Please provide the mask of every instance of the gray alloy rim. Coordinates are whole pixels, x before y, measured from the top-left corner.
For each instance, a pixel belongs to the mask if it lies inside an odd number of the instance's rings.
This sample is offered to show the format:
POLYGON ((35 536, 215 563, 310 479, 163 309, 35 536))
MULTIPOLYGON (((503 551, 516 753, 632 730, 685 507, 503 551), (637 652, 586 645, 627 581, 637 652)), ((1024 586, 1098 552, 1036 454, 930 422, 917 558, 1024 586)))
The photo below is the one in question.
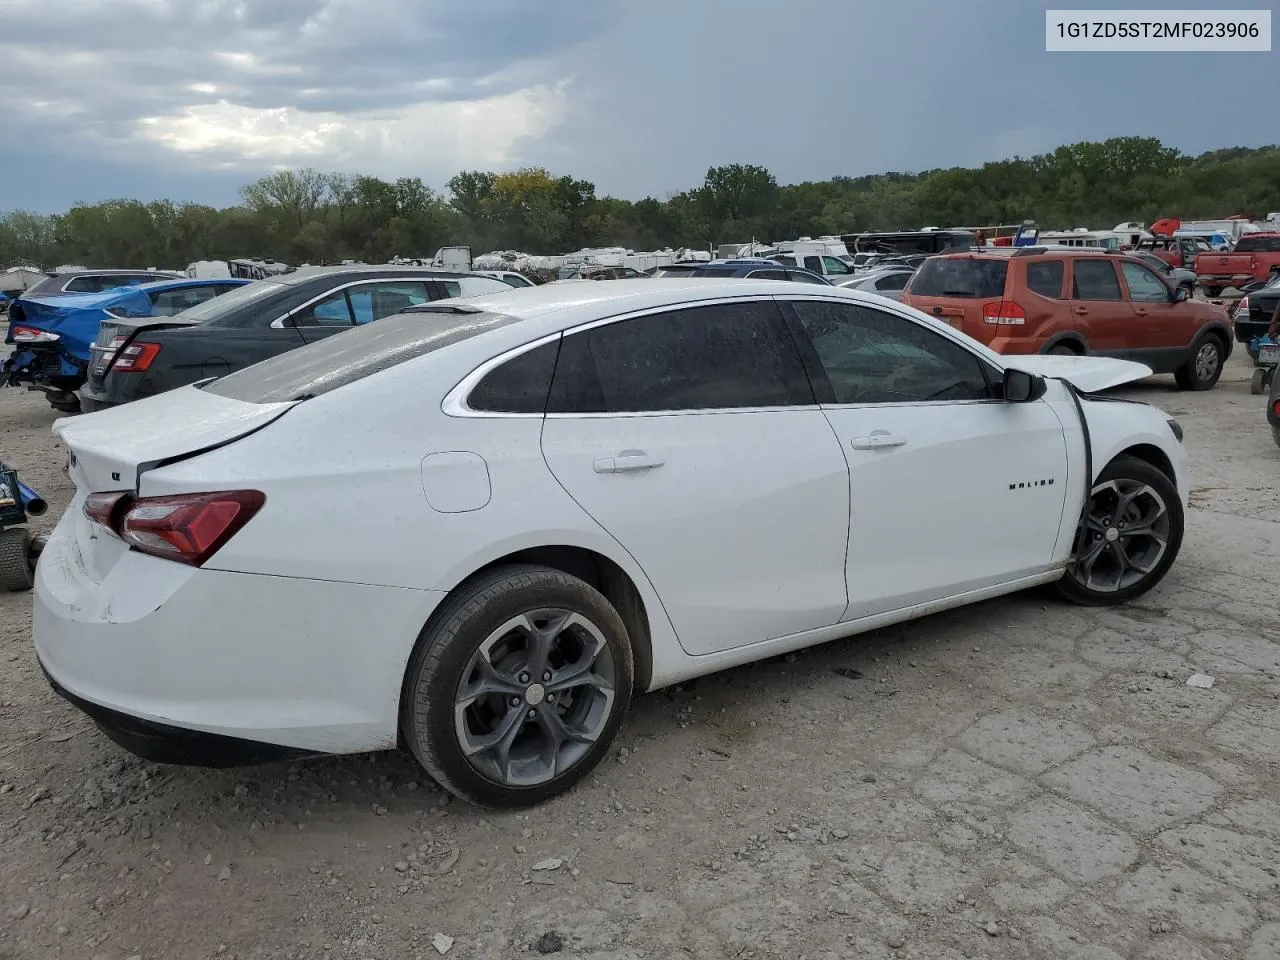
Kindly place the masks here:
POLYGON ((1214 344, 1207 342, 1200 348, 1196 356, 1195 365, 1197 377, 1202 381, 1206 381, 1212 378, 1219 365, 1219 353, 1214 344))
POLYGON ((459 746, 472 767, 485 778, 504 785, 522 787, 541 785, 569 771, 587 755, 602 733, 613 711, 617 675, 613 655, 601 630, 584 615, 555 607, 520 613, 492 631, 471 657, 455 695, 455 730, 459 746))
POLYGON ((1171 527, 1171 518, 1163 497, 1149 485, 1137 480, 1120 479, 1102 482, 1093 488, 1088 506, 1077 536, 1075 560, 1069 574, 1080 586, 1094 592, 1111 593, 1126 589, 1138 583, 1154 571, 1166 553, 1171 527))

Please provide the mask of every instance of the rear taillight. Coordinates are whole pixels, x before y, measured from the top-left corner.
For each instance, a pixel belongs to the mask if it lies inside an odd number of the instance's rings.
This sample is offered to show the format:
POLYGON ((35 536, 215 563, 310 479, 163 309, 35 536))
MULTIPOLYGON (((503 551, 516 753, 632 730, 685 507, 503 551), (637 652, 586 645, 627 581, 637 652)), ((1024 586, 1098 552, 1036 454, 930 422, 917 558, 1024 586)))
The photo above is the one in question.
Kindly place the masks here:
POLYGON ((10 332, 12 341, 16 343, 49 343, 58 341, 61 337, 57 334, 22 325, 14 325, 10 332))
POLYGON ((116 526, 119 514, 129 495, 128 491, 114 491, 102 493, 94 493, 87 496, 83 508, 84 515, 92 521, 114 531, 116 526))
POLYGON ((119 492, 92 494, 86 499, 84 513, 93 521, 111 529, 134 549, 147 554, 195 566, 203 564, 254 516, 265 502, 265 495, 259 491, 240 490, 133 499, 129 494, 119 492))
POLYGON ((161 344, 144 342, 131 345, 122 349, 116 348, 116 341, 124 338, 116 338, 108 349, 106 359, 115 358, 111 368, 111 372, 141 372, 147 370, 161 349, 161 344))
POLYGON ((1273 403, 1273 411, 1276 416, 1280 418, 1280 399, 1279 399, 1273 403))
POLYGON ((983 319, 984 323, 996 325, 1024 325, 1026 318, 1025 311, 1015 301, 1002 300, 998 301, 991 301, 983 304, 983 319))

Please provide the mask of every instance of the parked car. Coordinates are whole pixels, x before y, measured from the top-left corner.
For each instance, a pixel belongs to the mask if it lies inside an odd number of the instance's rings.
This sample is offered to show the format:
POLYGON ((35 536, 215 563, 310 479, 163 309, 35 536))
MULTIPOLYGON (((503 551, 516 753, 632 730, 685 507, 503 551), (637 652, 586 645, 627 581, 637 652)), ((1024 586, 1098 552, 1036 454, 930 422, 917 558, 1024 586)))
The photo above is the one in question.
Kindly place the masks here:
POLYGON ((487 270, 473 271, 476 275, 489 277, 500 280, 510 286, 516 288, 537 286, 532 280, 517 271, 487 270))
POLYGON ((1050 249, 1042 247, 1004 248, 936 256, 922 264, 907 285, 902 300, 949 323, 1002 354, 1052 353, 1117 357, 1144 363, 1155 373, 1173 373, 1181 389, 1206 390, 1216 383, 1232 347, 1230 326, 1223 306, 1192 299, 1185 288, 1174 288, 1142 261, 1126 253, 1077 248, 1050 249))
POLYGON ((5 342, 15 346, 9 358, 0 360, 0 383, 43 391, 52 407, 63 412, 77 412, 80 404, 75 392, 85 381, 95 340, 103 320, 171 316, 250 282, 226 277, 218 279, 170 279, 129 286, 118 286, 99 293, 77 293, 22 297, 13 306, 5 342))
POLYGON ((1234 323, 1235 338, 1239 342, 1247 344, 1250 340, 1266 333, 1277 308, 1280 304, 1280 274, 1271 278, 1269 283, 1248 293, 1241 301, 1235 314, 1234 323))
POLYGON ((1270 386, 1266 415, 1275 444, 1280 448, 1280 376, 1273 375, 1270 386))
POLYGON ((874 295, 796 282, 646 280, 554 285, 419 307, 204 383, 55 426, 77 491, 36 566, 34 648, 51 684, 120 744, 153 760, 230 763, 408 747, 432 777, 458 795, 489 806, 527 806, 567 790, 606 755, 634 695, 707 673, 1044 583, 1083 605, 1122 604, 1158 584, 1179 554, 1190 478, 1179 425, 1151 405, 1095 400, 1092 393, 1146 375, 1145 366, 1117 360, 1000 355, 933 318, 874 295))
POLYGON ((1203 254, 1197 257, 1196 268, 1199 281, 1210 297, 1218 297, 1225 287, 1241 288, 1250 281, 1266 280, 1275 275, 1280 275, 1280 232, 1260 233, 1242 235, 1231 252, 1203 254))
POLYGON ((121 286, 133 286, 168 279, 185 279, 182 272, 159 270, 115 269, 98 269, 69 271, 51 274, 27 288, 23 294, 23 298, 41 297, 80 293, 100 293, 121 286))
POLYGON ((86 385, 79 392, 84 410, 96 411, 207 378, 221 376, 281 353, 427 301, 512 289, 494 278, 421 267, 361 265, 305 269, 255 282, 221 298, 164 320, 111 318, 100 326, 86 385))
POLYGON ((1197 283, 1197 276, 1194 270, 1183 267, 1176 266, 1148 250, 1131 251, 1130 254, 1143 262, 1158 274, 1173 288, 1186 288, 1189 294, 1194 294, 1197 283))
POLYGON ((659 267, 653 275, 655 279, 686 278, 745 278, 800 282, 828 286, 832 285, 825 278, 802 268, 788 267, 774 259, 752 258, 720 259, 708 261, 676 263, 659 267))
POLYGON ((557 280, 595 280, 595 281, 639 278, 645 275, 633 268, 624 266, 586 263, 566 265, 559 268, 557 275, 557 280))
POLYGON ((1149 254, 1175 267, 1194 270, 1199 255, 1212 253, 1213 249, 1206 239, 1197 237, 1177 237, 1162 235, 1141 239, 1133 252, 1149 254))
POLYGON ((842 287, 873 293, 896 300, 900 299, 906 284, 915 271, 911 268, 890 267, 886 268, 877 268, 860 273, 852 279, 837 284, 842 287))

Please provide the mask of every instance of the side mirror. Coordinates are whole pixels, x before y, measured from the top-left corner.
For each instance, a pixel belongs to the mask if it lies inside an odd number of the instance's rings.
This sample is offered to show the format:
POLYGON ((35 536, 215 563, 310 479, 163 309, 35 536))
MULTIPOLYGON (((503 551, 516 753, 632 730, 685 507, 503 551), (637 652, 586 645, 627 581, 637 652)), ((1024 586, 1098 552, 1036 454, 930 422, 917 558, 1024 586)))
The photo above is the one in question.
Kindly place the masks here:
POLYGON ((1036 400, 1043 396, 1048 388, 1044 378, 1020 370, 1009 368, 1004 371, 1002 396, 1004 400, 1010 402, 1028 402, 1036 400))
POLYGON ((1174 291, 1174 302, 1183 302, 1191 298, 1191 294, 1186 287, 1180 286, 1174 291))

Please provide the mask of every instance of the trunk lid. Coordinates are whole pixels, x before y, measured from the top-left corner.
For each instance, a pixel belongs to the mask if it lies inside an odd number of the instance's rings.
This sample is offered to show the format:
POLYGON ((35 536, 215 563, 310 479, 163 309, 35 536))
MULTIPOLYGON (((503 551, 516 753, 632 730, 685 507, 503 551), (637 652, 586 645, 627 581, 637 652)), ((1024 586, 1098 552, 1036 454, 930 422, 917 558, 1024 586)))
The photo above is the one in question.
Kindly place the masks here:
POLYGON ((183 459, 229 443, 270 424, 298 402, 251 403, 220 396, 189 386, 99 412, 56 421, 52 431, 69 452, 69 473, 81 492, 101 492, 137 489, 139 476, 153 467, 183 459))
POLYGON ((1006 367, 1050 378, 1064 379, 1084 393, 1098 392, 1143 379, 1153 374, 1153 370, 1145 364, 1132 361, 1102 357, 1051 355, 1028 355, 1004 358, 1006 367))
POLYGON ((1223 254, 1201 253, 1196 257, 1196 271, 1201 276, 1212 276, 1229 277, 1254 273, 1254 258, 1252 253, 1227 253, 1223 254))
POLYGON ((95 339, 90 348, 88 378, 93 387, 101 388, 105 378, 121 348, 127 345, 136 335, 145 331, 199 325, 197 320, 184 320, 179 316, 160 319, 146 317, 132 318, 108 311, 100 325, 95 339))

